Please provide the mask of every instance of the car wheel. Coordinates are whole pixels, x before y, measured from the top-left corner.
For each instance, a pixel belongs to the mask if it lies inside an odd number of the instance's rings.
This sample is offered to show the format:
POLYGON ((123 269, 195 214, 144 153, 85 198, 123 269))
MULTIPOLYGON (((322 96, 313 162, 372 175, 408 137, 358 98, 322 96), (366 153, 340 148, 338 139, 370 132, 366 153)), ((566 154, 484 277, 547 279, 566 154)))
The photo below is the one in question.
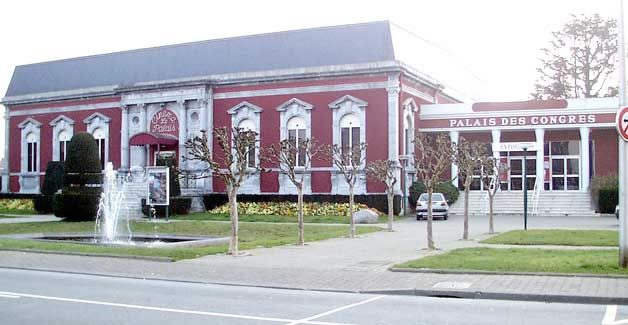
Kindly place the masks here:
POLYGON ((419 221, 423 219, 419 216, 417 216, 416 219, 417 220, 419 221))
POLYGON ((442 218, 445 220, 448 220, 448 215, 446 215, 442 218))

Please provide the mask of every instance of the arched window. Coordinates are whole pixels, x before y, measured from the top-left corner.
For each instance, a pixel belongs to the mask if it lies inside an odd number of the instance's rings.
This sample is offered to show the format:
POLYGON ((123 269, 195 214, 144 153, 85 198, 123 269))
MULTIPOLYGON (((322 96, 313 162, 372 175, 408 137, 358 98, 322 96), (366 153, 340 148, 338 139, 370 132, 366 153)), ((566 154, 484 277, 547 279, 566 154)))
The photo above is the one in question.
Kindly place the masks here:
POLYGON ((99 156, 101 163, 101 169, 103 170, 105 169, 106 157, 106 153, 105 155, 106 150, 105 137, 104 131, 100 128, 98 128, 93 131, 93 136, 95 139, 98 149, 99 156))
POLYGON ((360 145, 360 121, 358 117, 354 114, 347 114, 342 117, 340 121, 341 141, 341 146, 343 154, 351 155, 352 150, 360 145))
POLYGON ((289 141, 293 143, 295 147, 299 151, 293 153, 293 158, 295 162, 295 166, 304 167, 306 163, 306 158, 305 151, 301 144, 306 140, 306 124, 304 119, 300 117, 296 116, 291 118, 288 122, 287 126, 288 130, 288 137, 289 141))
MULTIPOLYGON (((249 148, 247 155, 248 166, 251 167, 255 167, 256 165, 256 148, 255 144, 252 144, 249 148)), ((257 132, 255 124, 251 119, 243 119, 237 126, 245 131, 252 131, 257 132)))
POLYGON ((411 130, 412 126, 411 116, 406 116, 404 126, 404 150, 403 155, 407 155, 411 154, 412 151, 410 147, 412 144, 413 139, 410 137, 414 136, 411 134, 412 128, 411 130))
POLYGON ((38 142, 38 137, 32 132, 26 136, 27 146, 27 172, 38 172, 37 163, 37 156, 38 152, 37 148, 38 142))
POLYGON ((71 138, 70 133, 65 130, 64 130, 59 133, 58 138, 59 159, 59 161, 65 161, 66 159, 67 150, 67 146, 71 138))

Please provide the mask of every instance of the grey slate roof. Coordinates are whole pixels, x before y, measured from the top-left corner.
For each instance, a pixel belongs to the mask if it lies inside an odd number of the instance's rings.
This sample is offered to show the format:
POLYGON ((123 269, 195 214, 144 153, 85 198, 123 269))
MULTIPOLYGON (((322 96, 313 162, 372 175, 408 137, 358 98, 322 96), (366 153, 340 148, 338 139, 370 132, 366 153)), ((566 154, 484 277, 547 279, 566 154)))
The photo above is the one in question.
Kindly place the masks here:
POLYGON ((214 40, 151 48, 17 66, 6 93, 6 97, 48 92, 116 85, 123 86, 143 82, 203 76, 218 74, 263 71, 268 70, 388 61, 395 59, 389 22, 368 23, 282 32, 214 40))

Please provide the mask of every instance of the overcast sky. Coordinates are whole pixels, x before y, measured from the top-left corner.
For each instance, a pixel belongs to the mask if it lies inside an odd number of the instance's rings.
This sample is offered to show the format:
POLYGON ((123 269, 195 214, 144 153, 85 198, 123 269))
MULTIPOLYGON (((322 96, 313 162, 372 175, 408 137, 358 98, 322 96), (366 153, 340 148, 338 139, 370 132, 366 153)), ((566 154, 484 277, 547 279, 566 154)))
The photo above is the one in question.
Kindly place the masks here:
MULTIPOLYGON (((485 88, 481 100, 504 101, 528 99, 535 79, 540 49, 548 43, 551 31, 557 29, 569 18, 569 13, 599 13, 605 17, 616 17, 620 0, 541 0, 507 1, 502 0, 368 1, 319 0, 315 1, 183 1, 140 1, 136 0, 80 1, 47 1, 5 0, 0 3, 0 40, 0 95, 5 93, 15 66, 25 64, 147 47, 234 36, 381 20, 389 20, 429 40, 450 52, 478 77, 485 88)), ((0 123, 0 148, 4 148, 4 123, 0 123)))

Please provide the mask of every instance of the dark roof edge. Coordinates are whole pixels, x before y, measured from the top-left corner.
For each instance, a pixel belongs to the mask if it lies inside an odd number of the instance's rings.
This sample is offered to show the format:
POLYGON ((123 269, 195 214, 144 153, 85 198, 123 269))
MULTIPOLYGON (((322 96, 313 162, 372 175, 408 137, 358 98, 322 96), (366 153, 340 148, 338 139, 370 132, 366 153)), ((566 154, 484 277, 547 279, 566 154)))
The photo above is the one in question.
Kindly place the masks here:
POLYGON ((293 30, 289 30, 247 35, 219 38, 173 44, 163 45, 127 50, 91 55, 47 61, 18 65, 15 67, 21 67, 44 64, 80 60, 91 58, 138 52, 147 51, 151 51, 174 47, 211 42, 219 42, 229 40, 243 39, 267 36, 272 35, 279 35, 288 33, 308 31, 342 28, 354 26, 372 25, 379 24, 390 24, 389 20, 383 20, 379 21, 376 21, 328 26, 305 28, 293 30))
MULTIPOLYGON (((336 77, 346 75, 359 75, 376 73, 399 72, 404 72, 406 76, 434 88, 442 88, 442 84, 429 76, 421 73, 399 61, 382 61, 372 63, 325 66, 307 68, 287 69, 205 76, 138 83, 130 86, 113 85, 101 87, 88 88, 5 97, 0 102, 4 105, 19 105, 55 101, 81 99, 94 97, 115 96, 126 92, 167 88, 184 87, 206 85, 229 85, 245 83, 284 81, 294 79, 330 77, 336 77)), ((441 93, 455 100, 462 100, 455 94, 450 93, 446 88, 441 93)))

